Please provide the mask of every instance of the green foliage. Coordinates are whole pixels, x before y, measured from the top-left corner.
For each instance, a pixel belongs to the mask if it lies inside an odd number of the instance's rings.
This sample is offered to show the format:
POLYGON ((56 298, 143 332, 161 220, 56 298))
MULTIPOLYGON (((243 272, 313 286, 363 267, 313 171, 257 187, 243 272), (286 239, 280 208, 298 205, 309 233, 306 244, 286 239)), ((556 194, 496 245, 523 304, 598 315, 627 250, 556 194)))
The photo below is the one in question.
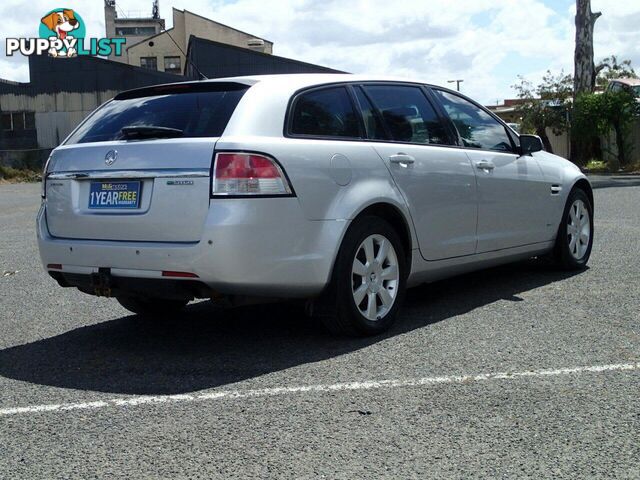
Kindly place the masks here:
MULTIPOLYGON (((631 152, 626 140, 629 136, 629 131, 634 120, 640 113, 640 105, 632 94, 626 91, 608 92, 600 94, 581 94, 575 101, 572 118, 572 134, 574 141, 586 144, 591 144, 603 137, 609 136, 613 132, 615 133, 617 150, 616 155, 619 164, 624 165, 631 152)), ((619 165, 615 165, 611 167, 614 171, 619 165)))
POLYGON ((532 132, 543 130, 548 127, 552 128, 557 135, 567 129, 567 120, 566 111, 569 100, 572 95, 572 77, 562 72, 555 77, 549 70, 543 78, 542 83, 534 87, 531 82, 519 77, 519 83, 513 86, 517 93, 519 99, 524 101, 521 107, 522 119, 522 125, 524 129, 532 132))
POLYGON ((609 131, 601 115, 601 111, 603 107, 604 94, 597 94, 589 93, 587 94, 581 94, 576 100, 573 107, 572 124, 572 133, 576 141, 581 141, 586 142, 605 134, 609 131))
MULTIPOLYGON (((521 116, 521 132, 526 133, 534 133, 541 137, 546 149, 550 151, 551 144, 546 134, 547 129, 551 129, 556 136, 570 130, 572 138, 572 148, 574 162, 602 155, 602 146, 609 143, 600 141, 615 132, 616 152, 611 152, 624 165, 630 158, 629 132, 634 118, 640 114, 640 105, 629 92, 594 94, 582 94, 573 100, 573 77, 561 71, 558 75, 548 71, 537 86, 520 76, 518 84, 512 86, 523 103, 519 108, 521 116)), ((612 78, 638 78, 629 60, 620 60, 613 55, 604 59, 597 69, 598 74, 597 81, 598 85, 605 86, 612 78)))
POLYGON ((607 164, 607 163, 601 160, 600 160, 593 159, 586 163, 586 168, 589 172, 594 173, 604 173, 609 171, 607 164))
POLYGON ((19 182, 35 182, 40 181, 41 177, 40 172, 28 169, 14 168, 0 165, 0 181, 19 182))
POLYGON ((596 69, 597 73, 596 84, 601 87, 606 87, 606 86, 610 80, 618 78, 639 78, 631 64, 630 60, 619 61, 615 55, 603 59, 596 69))
POLYGON ((546 148, 550 150, 550 143, 545 131, 550 127, 557 136, 568 129, 567 110, 570 105, 570 100, 572 96, 572 87, 573 81, 571 75, 565 74, 563 70, 557 76, 547 71, 540 84, 536 86, 522 77, 518 77, 520 82, 513 86, 517 93, 519 99, 523 100, 523 104, 519 107, 521 115, 521 132, 534 133, 541 136, 546 148))

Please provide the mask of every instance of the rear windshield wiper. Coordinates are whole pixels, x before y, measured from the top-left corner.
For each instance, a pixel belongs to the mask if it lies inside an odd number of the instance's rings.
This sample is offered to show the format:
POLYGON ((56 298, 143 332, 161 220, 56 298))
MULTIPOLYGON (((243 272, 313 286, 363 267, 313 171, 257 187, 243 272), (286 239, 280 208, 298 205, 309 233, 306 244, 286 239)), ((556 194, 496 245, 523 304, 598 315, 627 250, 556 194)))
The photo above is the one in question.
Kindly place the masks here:
POLYGON ((139 126, 126 126, 121 129, 122 136, 126 139, 157 138, 170 138, 181 137, 183 134, 183 130, 173 128, 157 126, 137 125, 139 126))

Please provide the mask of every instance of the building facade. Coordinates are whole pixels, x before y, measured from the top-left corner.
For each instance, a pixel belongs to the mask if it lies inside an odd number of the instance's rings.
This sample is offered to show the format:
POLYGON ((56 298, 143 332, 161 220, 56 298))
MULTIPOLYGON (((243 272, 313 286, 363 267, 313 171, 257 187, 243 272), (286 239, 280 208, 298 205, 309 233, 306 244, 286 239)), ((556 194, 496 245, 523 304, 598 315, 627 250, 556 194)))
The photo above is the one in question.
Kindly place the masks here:
POLYGON ((29 56, 30 82, 24 83, 0 80, 0 164, 12 166, 38 168, 47 157, 50 151, 62 142, 66 137, 86 116, 100 105, 112 98, 120 91, 155 84, 182 81, 184 77, 157 71, 152 71, 96 57, 82 56, 62 60, 45 56, 29 56))
MULTIPOLYGON (((118 16, 116 8, 116 0, 105 0, 104 12, 105 24, 105 32, 107 38, 117 38, 122 37, 126 38, 126 46, 134 44, 159 33, 165 29, 165 23, 163 19, 159 18, 159 14, 153 14, 148 17, 127 17, 123 15, 118 16)), ((126 53, 121 56, 110 55, 110 60, 128 63, 126 53)))
POLYGON ((105 19, 106 37, 111 38, 126 37, 126 43, 123 55, 118 57, 113 56, 109 59, 140 67, 177 74, 183 74, 185 70, 186 54, 189 44, 189 40, 192 36, 267 54, 273 53, 273 42, 219 23, 186 10, 173 9, 173 26, 165 30, 165 22, 157 13, 157 3, 155 3, 152 15, 146 18, 130 18, 117 15, 116 0, 105 0, 105 19))
POLYGON ((30 80, 27 84, 0 79, 0 164, 38 168, 46 159, 50 151, 61 143, 66 137, 90 112, 122 90, 164 83, 231 76, 288 73, 343 73, 329 68, 273 55, 261 51, 262 47, 270 52, 272 48, 271 42, 264 43, 261 48, 250 48, 248 41, 256 38, 233 29, 211 30, 211 21, 184 11, 174 10, 175 27, 166 32, 161 32, 129 47, 130 59, 138 63, 144 58, 156 57, 157 66, 153 68, 84 55, 73 58, 58 59, 47 56, 29 56, 30 80), (202 31, 210 37, 213 31, 219 31, 226 41, 222 42, 196 36, 192 33, 202 31), (171 49, 172 38, 184 44, 184 49, 171 49), (231 42, 232 32, 235 40, 231 42))

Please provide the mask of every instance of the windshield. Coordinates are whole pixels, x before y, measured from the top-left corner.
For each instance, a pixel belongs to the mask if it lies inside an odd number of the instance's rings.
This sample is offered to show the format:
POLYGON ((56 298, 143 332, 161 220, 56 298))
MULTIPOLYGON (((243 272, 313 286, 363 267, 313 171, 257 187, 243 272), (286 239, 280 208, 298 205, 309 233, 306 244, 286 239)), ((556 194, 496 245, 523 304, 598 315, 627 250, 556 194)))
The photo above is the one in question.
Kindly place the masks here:
POLYGON ((122 95, 107 103, 92 115, 68 140, 66 144, 86 143, 129 139, 133 138, 130 133, 137 127, 154 127, 146 130, 153 133, 145 138, 166 138, 166 134, 157 133, 153 135, 154 131, 159 132, 172 130, 181 132, 180 137, 217 137, 221 135, 238 103, 248 88, 217 91, 177 92, 168 94, 136 97, 132 98, 122 95))
POLYGON ((640 97, 640 85, 638 85, 633 87, 632 87, 634 95, 640 97))

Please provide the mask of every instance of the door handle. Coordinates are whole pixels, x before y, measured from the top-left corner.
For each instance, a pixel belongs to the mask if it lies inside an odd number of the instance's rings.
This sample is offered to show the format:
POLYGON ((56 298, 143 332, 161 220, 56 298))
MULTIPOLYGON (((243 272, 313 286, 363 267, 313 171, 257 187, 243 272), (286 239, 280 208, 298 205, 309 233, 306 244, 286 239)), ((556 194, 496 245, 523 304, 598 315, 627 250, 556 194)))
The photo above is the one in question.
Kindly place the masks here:
POLYGON ((405 165, 412 164, 415 162, 415 158, 413 156, 406 154, 402 153, 398 153, 390 156, 389 159, 391 163, 405 165))
POLYGON ((477 169, 486 170, 492 170, 496 167, 495 166, 492 162, 485 160, 481 160, 476 163, 476 167, 477 169))

